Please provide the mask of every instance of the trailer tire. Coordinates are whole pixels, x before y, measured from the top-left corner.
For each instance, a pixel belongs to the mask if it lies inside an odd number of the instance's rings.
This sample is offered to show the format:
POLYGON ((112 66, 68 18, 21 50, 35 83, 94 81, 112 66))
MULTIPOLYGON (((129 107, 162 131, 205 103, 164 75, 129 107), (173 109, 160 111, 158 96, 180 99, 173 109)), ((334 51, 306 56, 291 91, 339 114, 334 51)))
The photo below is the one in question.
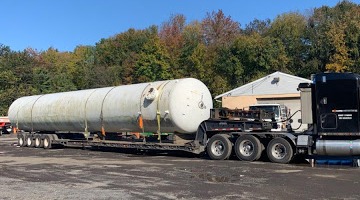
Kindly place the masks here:
POLYGON ((23 134, 18 134, 17 139, 18 137, 18 146, 23 147, 25 146, 25 135, 23 134))
POLYGON ((51 135, 45 134, 43 137, 43 148, 46 149, 50 149, 52 146, 51 142, 52 144, 52 139, 51 135))
POLYGON ((293 149, 291 145, 286 139, 280 137, 276 138, 275 138, 270 141, 267 147, 267 153, 269 160, 275 163, 284 163, 282 164, 288 163, 292 160, 293 156, 293 149))
POLYGON ((40 136, 42 135, 36 134, 34 136, 34 147, 37 148, 42 148, 44 144, 43 141, 42 137, 40 136))
POLYGON ((258 160, 261 156, 263 150, 263 146, 259 139, 252 135, 242 135, 237 138, 235 145, 235 153, 237 157, 241 160, 246 161, 254 161, 258 160))
POLYGON ((58 136, 55 134, 51 134, 52 140, 55 141, 53 140, 58 140, 58 136))
POLYGON ((225 160, 229 158, 231 154, 232 150, 232 144, 229 139, 229 136, 225 134, 220 134, 212 136, 207 144, 207 152, 209 156, 212 160, 225 160))
POLYGON ((34 140, 32 139, 34 139, 32 134, 26 134, 25 138, 25 142, 27 147, 33 147, 34 145, 34 140))

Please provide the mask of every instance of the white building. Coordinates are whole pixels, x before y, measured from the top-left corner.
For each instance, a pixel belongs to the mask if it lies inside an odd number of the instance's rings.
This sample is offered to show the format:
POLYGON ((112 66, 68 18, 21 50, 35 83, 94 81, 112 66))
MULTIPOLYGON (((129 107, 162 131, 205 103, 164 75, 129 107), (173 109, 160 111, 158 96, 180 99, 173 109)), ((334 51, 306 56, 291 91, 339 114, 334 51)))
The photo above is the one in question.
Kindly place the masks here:
MULTIPOLYGON (((305 82, 312 82, 310 80, 295 76, 280 72, 276 72, 257 80, 244 85, 222 94, 215 97, 215 99, 221 99, 222 103, 222 107, 226 107, 232 109, 238 108, 239 109, 245 109, 251 105, 255 104, 274 103, 282 104, 287 106, 290 110, 291 114, 295 113, 296 111, 300 110, 300 93, 297 89, 299 84, 305 82)), ((292 127, 295 128, 299 127, 300 125, 297 120, 301 118, 301 114, 300 111, 294 115, 293 120, 292 127)), ((303 125, 299 128, 298 132, 307 127, 303 125)))

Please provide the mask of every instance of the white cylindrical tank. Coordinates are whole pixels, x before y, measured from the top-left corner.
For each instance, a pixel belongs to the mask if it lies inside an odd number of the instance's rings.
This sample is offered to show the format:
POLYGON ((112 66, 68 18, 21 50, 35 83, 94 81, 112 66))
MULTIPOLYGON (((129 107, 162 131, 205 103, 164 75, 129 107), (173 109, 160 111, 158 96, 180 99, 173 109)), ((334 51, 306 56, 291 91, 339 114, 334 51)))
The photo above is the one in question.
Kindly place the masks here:
POLYGON ((64 131, 95 132, 99 131, 112 132, 122 132, 126 131, 133 132, 168 132, 191 133, 195 132, 202 121, 208 119, 213 105, 211 95, 208 89, 201 81, 191 78, 119 86, 59 93, 23 97, 18 99, 11 104, 8 114, 11 123, 19 129, 27 131, 64 131), (140 127, 139 121, 143 123, 143 128, 140 127))

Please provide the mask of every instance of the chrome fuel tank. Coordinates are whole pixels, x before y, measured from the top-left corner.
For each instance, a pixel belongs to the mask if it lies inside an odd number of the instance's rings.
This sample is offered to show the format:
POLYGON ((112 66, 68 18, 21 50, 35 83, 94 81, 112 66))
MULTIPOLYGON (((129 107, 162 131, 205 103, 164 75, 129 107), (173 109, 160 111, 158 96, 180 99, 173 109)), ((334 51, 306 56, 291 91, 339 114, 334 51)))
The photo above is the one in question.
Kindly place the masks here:
POLYGON ((337 156, 349 156, 360 155, 360 141, 359 139, 357 140, 317 140, 316 143, 316 151, 318 155, 337 156))

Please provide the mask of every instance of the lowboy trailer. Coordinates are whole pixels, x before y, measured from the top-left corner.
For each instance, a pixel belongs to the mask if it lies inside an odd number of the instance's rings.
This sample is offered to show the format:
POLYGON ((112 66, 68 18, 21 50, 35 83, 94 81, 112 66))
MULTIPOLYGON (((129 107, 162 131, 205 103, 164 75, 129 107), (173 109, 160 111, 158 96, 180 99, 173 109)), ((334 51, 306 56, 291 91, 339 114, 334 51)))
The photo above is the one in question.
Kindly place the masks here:
POLYGON ((9 117, 13 127, 24 131, 18 133, 18 145, 22 146, 50 148, 55 144, 67 146, 101 146, 157 150, 180 150, 198 154, 206 152, 211 159, 218 160, 228 159, 234 151, 239 160, 250 161, 256 161, 263 155, 267 156, 270 161, 278 163, 288 163, 296 156, 311 158, 326 156, 335 158, 344 157, 358 159, 360 155, 360 125, 359 120, 360 98, 360 75, 349 73, 321 73, 313 76, 313 83, 301 83, 298 89, 301 95, 301 118, 303 124, 308 124, 308 130, 297 133, 288 128, 286 132, 270 131, 277 125, 274 119, 274 113, 261 110, 248 111, 242 110, 232 110, 224 108, 212 108, 211 96, 205 85, 196 79, 183 79, 114 87, 26 97, 16 100, 9 109, 9 117), (142 136, 146 132, 153 133, 142 136))

